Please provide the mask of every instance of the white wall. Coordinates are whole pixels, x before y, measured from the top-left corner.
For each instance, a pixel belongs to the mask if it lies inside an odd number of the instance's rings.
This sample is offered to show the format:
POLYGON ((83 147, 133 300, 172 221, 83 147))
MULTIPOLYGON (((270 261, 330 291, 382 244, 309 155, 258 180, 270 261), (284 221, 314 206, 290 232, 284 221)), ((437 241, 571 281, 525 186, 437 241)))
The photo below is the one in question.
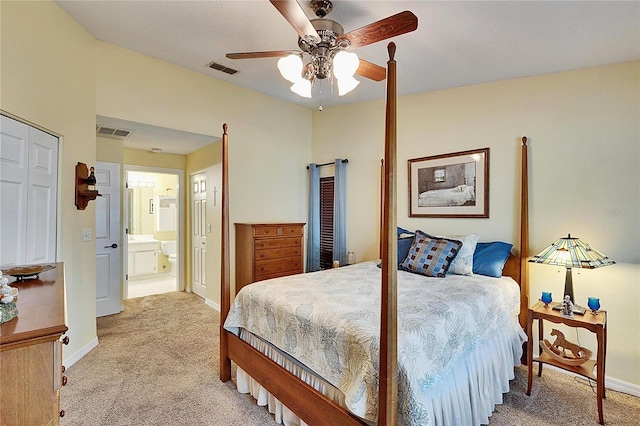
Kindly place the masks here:
MULTIPOLYGON (((529 137, 530 205, 530 250, 533 255, 566 233, 578 236, 619 263, 597 270, 574 271, 574 288, 577 301, 585 306, 587 296, 599 296, 609 316, 607 375, 640 386, 640 340, 637 330, 640 325, 640 219, 640 61, 400 97, 398 103, 398 224, 409 229, 421 229, 429 233, 479 233, 482 241, 501 240, 519 245, 520 138, 529 137), (490 219, 408 218, 408 159, 486 147, 490 147, 490 219)), ((313 113, 313 162, 326 162, 338 157, 347 158, 348 224, 347 249, 356 251, 358 260, 378 258, 378 240, 380 161, 384 154, 384 101, 375 101, 330 108, 313 113)), ((563 288, 564 270, 559 275, 554 267, 531 264, 530 301, 536 301, 543 289, 560 296, 563 288)), ((580 343, 595 347, 595 341, 589 333, 580 332, 580 343)))

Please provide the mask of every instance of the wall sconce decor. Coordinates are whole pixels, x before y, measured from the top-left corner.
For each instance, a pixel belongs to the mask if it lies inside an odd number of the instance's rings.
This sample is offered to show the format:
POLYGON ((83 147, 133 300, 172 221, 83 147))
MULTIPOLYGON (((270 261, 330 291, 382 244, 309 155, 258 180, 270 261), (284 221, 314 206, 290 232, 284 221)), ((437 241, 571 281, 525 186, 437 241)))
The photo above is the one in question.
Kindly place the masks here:
POLYGON ((75 185, 75 204, 78 210, 85 210, 89 201, 94 200, 99 196, 101 196, 96 189, 89 189, 89 186, 93 186, 96 184, 96 180, 94 172, 94 167, 91 167, 90 173, 85 163, 78 162, 76 166, 75 177, 76 180, 75 185))

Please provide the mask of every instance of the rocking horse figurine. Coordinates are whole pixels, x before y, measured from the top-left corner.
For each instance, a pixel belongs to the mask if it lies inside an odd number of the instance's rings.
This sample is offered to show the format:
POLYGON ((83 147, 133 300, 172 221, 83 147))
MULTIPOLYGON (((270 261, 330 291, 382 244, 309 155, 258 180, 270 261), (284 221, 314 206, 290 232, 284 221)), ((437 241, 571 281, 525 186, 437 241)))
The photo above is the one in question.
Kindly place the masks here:
POLYGON ((546 338, 540 342, 542 348, 545 353, 557 361, 567 365, 572 365, 576 366, 582 364, 586 361, 591 358, 592 352, 589 350, 574 343, 567 341, 563 333, 557 329, 553 329, 551 335, 556 337, 556 338, 552 345, 546 338), (572 354, 568 356, 567 351, 572 354))

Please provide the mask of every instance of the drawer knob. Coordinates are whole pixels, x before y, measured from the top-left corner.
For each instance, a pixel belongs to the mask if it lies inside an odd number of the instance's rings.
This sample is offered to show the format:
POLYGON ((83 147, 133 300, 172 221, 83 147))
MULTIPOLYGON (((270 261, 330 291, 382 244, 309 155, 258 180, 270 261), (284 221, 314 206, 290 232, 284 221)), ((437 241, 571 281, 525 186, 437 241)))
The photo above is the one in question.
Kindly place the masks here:
POLYGON ((297 266, 298 266, 298 262, 295 262, 294 265, 297 266))
POLYGON ((298 250, 294 250, 296 251, 293 253, 298 254, 298 250))
POLYGON ((263 258, 264 258, 264 254, 263 252, 260 256, 263 258))
POLYGON ((66 375, 63 375, 62 378, 62 386, 66 386, 68 381, 68 379, 66 375))
POLYGON ((260 247, 264 247, 265 245, 265 244, 263 241, 260 245, 262 246, 260 247))
POLYGON ((70 340, 68 336, 66 336, 62 339, 62 343, 66 345, 70 344, 69 343, 69 339, 70 340))
POLYGON ((61 410, 59 414, 59 418, 60 416, 61 418, 65 416, 65 411, 63 410, 61 410))
POLYGON ((261 271, 264 271, 264 267, 261 267, 261 271))

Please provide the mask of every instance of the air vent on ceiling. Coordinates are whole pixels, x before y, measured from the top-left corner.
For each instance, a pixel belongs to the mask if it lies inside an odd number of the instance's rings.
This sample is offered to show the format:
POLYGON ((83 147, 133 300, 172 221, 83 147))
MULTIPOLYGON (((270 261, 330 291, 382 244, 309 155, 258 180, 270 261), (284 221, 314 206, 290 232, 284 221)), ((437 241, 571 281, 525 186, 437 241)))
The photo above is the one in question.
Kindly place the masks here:
POLYGON ((134 131, 123 129, 119 129, 101 126, 96 126, 96 131, 98 135, 103 136, 118 138, 126 138, 130 136, 134 131))
POLYGON ((226 67, 226 66, 216 63, 212 61, 206 66, 212 69, 220 71, 231 75, 237 73, 238 71, 234 69, 226 67))

